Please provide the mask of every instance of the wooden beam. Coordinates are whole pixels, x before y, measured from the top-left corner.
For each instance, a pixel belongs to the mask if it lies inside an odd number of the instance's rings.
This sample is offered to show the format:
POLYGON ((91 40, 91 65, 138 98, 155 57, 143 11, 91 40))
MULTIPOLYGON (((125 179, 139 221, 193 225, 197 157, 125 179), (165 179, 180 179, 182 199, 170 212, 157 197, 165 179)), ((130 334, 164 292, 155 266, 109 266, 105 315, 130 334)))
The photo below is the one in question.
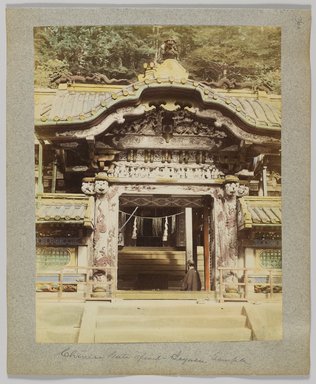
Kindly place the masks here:
POLYGON ((204 278, 205 284, 205 290, 208 291, 210 290, 210 257, 209 236, 209 220, 208 218, 209 214, 209 210, 208 206, 204 206, 203 217, 203 227, 204 247, 204 272, 205 280, 204 278))

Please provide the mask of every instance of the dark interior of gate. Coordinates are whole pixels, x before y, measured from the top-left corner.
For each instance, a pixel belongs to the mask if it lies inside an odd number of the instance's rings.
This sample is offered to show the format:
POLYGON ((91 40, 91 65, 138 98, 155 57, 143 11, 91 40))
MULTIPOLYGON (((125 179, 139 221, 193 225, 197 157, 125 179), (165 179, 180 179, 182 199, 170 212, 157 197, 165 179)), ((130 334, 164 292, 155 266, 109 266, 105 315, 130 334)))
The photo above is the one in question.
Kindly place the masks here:
MULTIPOLYGON (((187 268, 188 257, 193 260, 200 275, 203 289, 204 289, 204 211, 203 207, 210 203, 206 197, 200 196, 136 195, 124 195, 120 197, 118 255, 118 290, 181 290, 183 281, 187 268)), ((209 222, 209 210, 207 210, 207 222, 209 222)))

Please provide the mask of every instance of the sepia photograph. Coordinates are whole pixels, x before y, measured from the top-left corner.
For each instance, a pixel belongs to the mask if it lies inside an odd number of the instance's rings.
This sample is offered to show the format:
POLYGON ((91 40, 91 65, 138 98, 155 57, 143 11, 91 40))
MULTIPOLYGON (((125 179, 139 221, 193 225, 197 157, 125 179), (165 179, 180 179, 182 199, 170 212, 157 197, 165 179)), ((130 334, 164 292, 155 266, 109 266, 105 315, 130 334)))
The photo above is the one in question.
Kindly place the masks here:
POLYGON ((282 276, 281 71, 281 28, 265 26, 47 26, 34 28, 34 100, 36 228, 36 343, 172 343, 282 340, 282 276))

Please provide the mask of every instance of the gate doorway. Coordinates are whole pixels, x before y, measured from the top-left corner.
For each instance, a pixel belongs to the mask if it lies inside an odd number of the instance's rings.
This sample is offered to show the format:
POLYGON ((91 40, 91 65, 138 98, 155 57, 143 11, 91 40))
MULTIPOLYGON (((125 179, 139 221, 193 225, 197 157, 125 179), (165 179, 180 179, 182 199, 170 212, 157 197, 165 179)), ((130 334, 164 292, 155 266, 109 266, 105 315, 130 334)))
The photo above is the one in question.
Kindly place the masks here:
POLYGON ((119 215, 118 284, 118 290, 155 291, 180 291, 188 260, 193 260, 201 278, 203 291, 208 286, 205 280, 205 265, 208 270, 210 265, 209 240, 210 232, 209 228, 211 199, 207 196, 129 195, 120 196, 119 215), (205 238, 207 230, 207 242, 205 238))

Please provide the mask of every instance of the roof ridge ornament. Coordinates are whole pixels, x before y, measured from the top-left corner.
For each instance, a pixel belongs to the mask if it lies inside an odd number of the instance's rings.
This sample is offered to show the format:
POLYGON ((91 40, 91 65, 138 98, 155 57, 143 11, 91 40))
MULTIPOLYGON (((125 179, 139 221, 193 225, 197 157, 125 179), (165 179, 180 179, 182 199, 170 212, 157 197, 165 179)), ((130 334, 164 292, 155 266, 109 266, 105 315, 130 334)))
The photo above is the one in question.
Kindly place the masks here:
POLYGON ((162 63, 164 60, 169 59, 173 59, 178 60, 179 58, 179 53, 177 45, 176 39, 172 37, 168 37, 162 44, 159 49, 158 63, 162 63))

